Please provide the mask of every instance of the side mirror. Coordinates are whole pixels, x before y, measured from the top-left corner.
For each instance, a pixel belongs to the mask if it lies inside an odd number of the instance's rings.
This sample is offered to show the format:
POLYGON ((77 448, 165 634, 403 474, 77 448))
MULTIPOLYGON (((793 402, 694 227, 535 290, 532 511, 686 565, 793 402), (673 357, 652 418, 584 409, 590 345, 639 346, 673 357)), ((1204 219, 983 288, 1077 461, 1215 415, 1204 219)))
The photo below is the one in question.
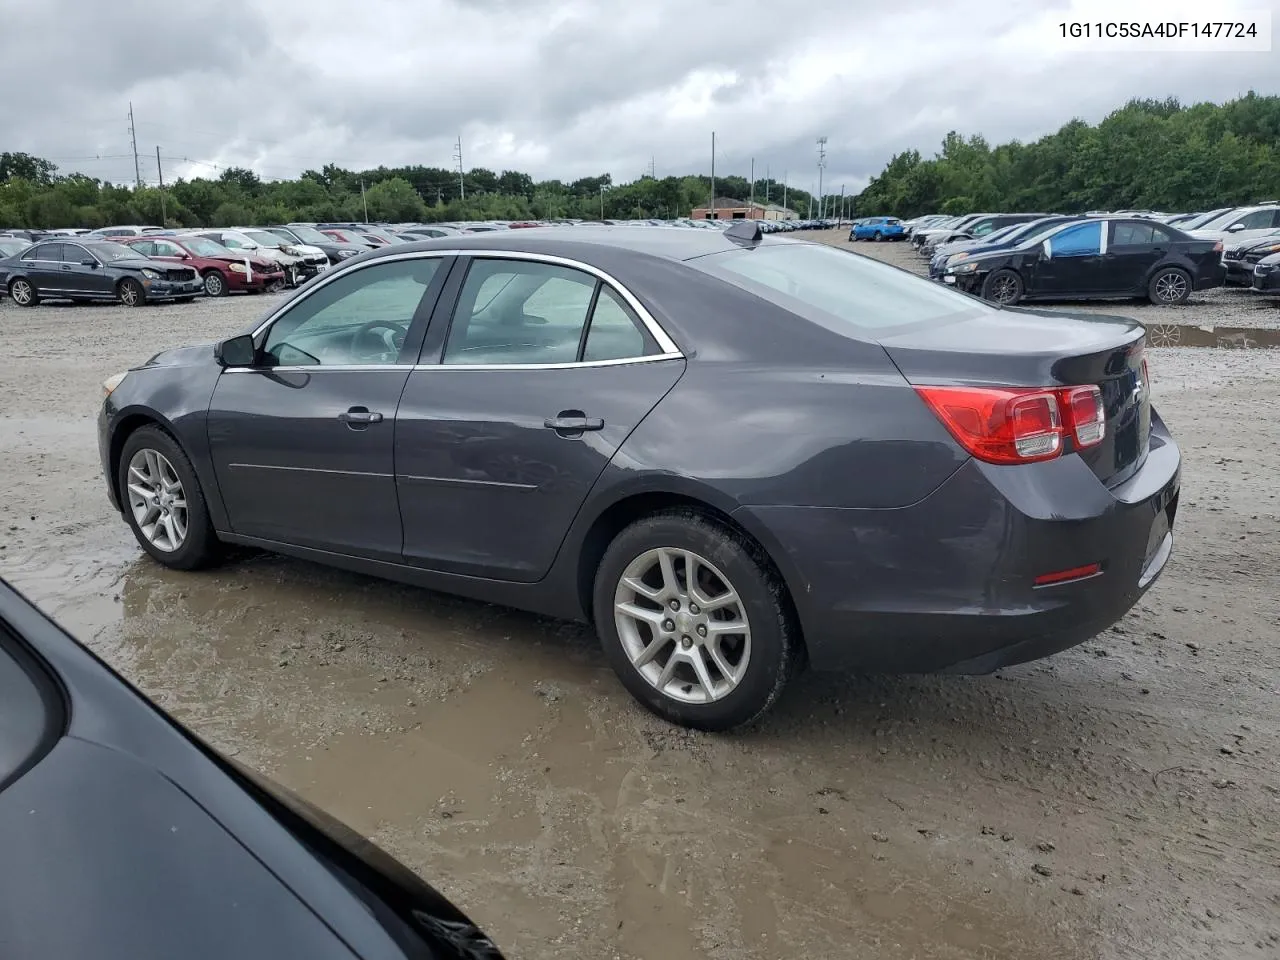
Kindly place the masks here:
POLYGON ((244 334, 223 341, 215 345, 214 352, 216 361, 223 367, 252 367, 257 357, 257 351, 251 334, 244 334))
POLYGON ((1243 222, 1238 222, 1231 225, 1227 228, 1228 232, 1236 232, 1245 229, 1243 222))
POLYGON ((85 267, 96 268, 101 264, 95 259, 91 258, 81 259, 80 264, 85 267))

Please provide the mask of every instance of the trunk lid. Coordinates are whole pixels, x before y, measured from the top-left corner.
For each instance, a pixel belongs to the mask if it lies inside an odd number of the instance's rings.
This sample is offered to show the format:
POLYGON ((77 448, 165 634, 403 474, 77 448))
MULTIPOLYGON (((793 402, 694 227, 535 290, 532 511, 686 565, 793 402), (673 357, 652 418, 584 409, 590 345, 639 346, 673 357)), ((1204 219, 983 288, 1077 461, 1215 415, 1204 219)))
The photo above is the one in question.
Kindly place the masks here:
POLYGON ((1100 479, 1112 486, 1126 480, 1141 466, 1148 448, 1151 408, 1144 367, 1145 327, 1127 318, 1083 315, 1013 308, 987 311, 965 320, 881 337, 879 342, 906 379, 914 385, 952 385, 1033 387, 1098 385, 1106 411, 1106 432, 1102 442, 1078 452, 1100 479))

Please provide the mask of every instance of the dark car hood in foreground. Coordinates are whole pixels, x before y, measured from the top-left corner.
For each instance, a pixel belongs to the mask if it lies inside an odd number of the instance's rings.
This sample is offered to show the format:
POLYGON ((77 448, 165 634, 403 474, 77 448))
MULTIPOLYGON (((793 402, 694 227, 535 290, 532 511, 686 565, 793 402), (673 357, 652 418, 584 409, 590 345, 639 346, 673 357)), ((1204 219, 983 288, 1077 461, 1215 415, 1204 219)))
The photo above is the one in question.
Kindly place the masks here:
POLYGON ((0 626, 26 642, 18 648, 53 697, 66 704, 43 755, 0 793, 0 957, 7 959, 87 957, 109 960, 273 960, 292 956, 323 960, 501 960, 500 952, 466 917, 425 882, 351 831, 255 776, 247 776, 172 719, 0 581, 0 626))

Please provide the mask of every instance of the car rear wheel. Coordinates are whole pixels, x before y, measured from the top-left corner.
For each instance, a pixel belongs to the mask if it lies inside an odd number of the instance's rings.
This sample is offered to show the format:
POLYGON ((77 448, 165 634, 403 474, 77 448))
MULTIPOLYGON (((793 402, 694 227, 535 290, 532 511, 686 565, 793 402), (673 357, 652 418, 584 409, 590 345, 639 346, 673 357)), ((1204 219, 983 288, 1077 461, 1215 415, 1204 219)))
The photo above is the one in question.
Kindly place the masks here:
POLYGON ((117 290, 117 294, 120 301, 125 307, 139 307, 145 303, 145 292, 140 283, 130 278, 126 278, 119 283, 117 290))
POLYGON ((39 297, 32 283, 24 278, 19 278, 12 281, 9 286, 9 294, 14 303, 19 306, 26 307, 38 305, 39 297))
POLYGON ((1190 276, 1183 270, 1176 268, 1167 268, 1159 271, 1152 277, 1148 289, 1148 297, 1154 305, 1175 305, 1185 302, 1191 294, 1192 284, 1190 276))
POLYGON ((702 730, 726 730, 759 718, 774 704, 796 667, 799 643, 782 584, 759 549, 735 532, 691 509, 657 514, 636 521, 613 539, 599 566, 594 587, 594 621, 607 657, 623 684, 642 705, 670 722, 702 730))
POLYGON ((1016 305, 1021 299, 1025 290, 1020 277, 1014 270, 1002 269, 994 272, 988 276, 983 286, 983 298, 1002 305, 1016 305))
POLYGON ((224 296, 227 292, 227 283, 225 278, 220 271, 215 269, 207 272, 204 276, 204 289, 207 296, 212 297, 219 297, 224 296))
POLYGON ((879 242, 883 241, 883 235, 881 231, 876 231, 873 237, 874 241, 879 242))
POLYGON ((219 546, 202 492, 190 461, 174 438, 157 426, 144 426, 132 433, 125 442, 118 465, 118 488, 126 519, 140 545, 153 559, 170 568, 188 570, 206 566, 218 557, 219 546))

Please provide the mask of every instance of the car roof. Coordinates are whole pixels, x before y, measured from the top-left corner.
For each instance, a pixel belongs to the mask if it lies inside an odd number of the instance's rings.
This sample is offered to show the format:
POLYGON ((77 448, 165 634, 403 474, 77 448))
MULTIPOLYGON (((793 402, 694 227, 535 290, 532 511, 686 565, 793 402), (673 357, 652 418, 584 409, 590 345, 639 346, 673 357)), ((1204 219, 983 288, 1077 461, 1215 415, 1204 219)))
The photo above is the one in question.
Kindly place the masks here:
MULTIPOLYGON (((625 227, 617 226, 580 226, 569 233, 558 227, 541 227, 457 235, 381 248, 380 255, 402 254, 416 250, 455 249, 462 251, 496 250, 557 255, 580 259, 589 255, 591 250, 625 251, 673 261, 680 261, 740 248, 739 244, 719 230, 692 230, 666 226, 625 227)), ((794 244, 808 241, 763 236, 758 245, 794 244)))

